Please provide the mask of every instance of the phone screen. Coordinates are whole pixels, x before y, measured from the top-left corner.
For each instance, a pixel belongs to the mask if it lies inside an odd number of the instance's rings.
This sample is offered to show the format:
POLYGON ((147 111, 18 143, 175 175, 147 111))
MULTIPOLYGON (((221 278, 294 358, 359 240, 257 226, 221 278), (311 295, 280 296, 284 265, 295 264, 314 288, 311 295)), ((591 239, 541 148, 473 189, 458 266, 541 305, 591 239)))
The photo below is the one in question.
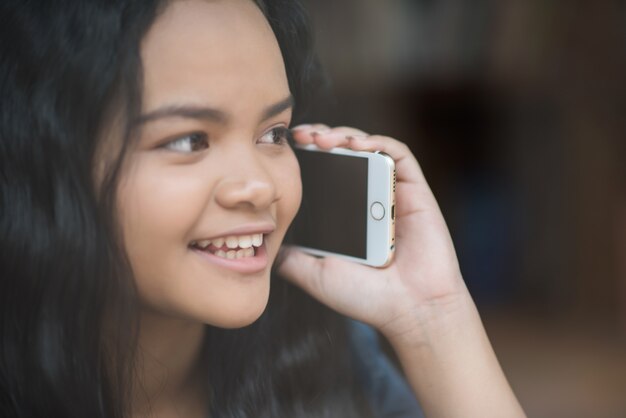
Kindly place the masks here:
POLYGON ((324 152, 314 152, 295 149, 301 167, 303 196, 300 210, 291 227, 291 239, 292 243, 302 246, 365 259, 367 255, 367 216, 368 158, 332 154, 324 152))

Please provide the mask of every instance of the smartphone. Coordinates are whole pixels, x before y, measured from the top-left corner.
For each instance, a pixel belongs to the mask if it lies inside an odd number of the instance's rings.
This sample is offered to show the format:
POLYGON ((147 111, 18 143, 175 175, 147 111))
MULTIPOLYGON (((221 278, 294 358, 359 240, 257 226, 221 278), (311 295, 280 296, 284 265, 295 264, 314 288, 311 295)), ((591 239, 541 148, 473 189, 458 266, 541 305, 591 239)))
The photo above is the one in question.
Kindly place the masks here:
POLYGON ((295 152, 300 164, 303 192, 301 207, 291 227, 287 238, 287 242, 317 256, 335 256, 377 267, 384 267, 391 262, 395 248, 395 165, 392 157, 380 152, 366 152, 337 148, 329 150, 322 150, 313 145, 295 146, 295 152))

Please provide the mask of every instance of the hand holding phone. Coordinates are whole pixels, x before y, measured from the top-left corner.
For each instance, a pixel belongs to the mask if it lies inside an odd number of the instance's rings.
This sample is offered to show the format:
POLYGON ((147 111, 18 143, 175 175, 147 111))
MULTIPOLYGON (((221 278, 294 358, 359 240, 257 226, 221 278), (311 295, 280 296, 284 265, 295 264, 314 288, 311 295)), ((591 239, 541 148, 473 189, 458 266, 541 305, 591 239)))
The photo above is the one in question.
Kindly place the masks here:
MULTIPOLYGON (((382 154, 394 160, 396 173, 394 223, 395 234, 393 259, 383 268, 372 268, 361 263, 348 262, 354 256, 346 255, 320 258, 311 256, 311 252, 324 250, 309 248, 305 251, 293 245, 285 249, 282 264, 278 265, 278 272, 303 288, 326 304, 344 314, 393 333, 414 319, 414 314, 424 308, 439 310, 438 301, 457 300, 464 305, 470 299, 462 279, 453 245, 441 212, 414 156, 406 145, 390 137, 366 134, 354 128, 329 128, 323 125, 313 125, 294 129, 293 137, 298 147, 314 145, 324 151, 308 152, 318 158, 348 151, 370 155, 382 154)), ((312 180, 326 188, 338 182, 336 175, 320 183, 319 160, 312 171, 312 180)), ((338 206, 347 206, 343 200, 341 204, 326 205, 336 217, 338 206)), ((339 219, 345 222, 351 217, 343 214, 339 219)), ((353 169, 343 175, 353 175, 359 171, 353 169)), ((309 176, 305 172, 301 173, 304 183, 309 176)), ((367 210, 370 202, 358 205, 367 210)), ((322 202, 333 202, 328 198, 316 199, 322 202)), ((341 223, 336 230, 346 231, 341 223)), ((352 180, 349 184, 358 184, 359 180, 352 180)), ((339 254, 336 248, 332 253, 339 254)))
POLYGON ((369 136, 353 128, 344 127, 331 129, 323 125, 309 125, 295 130, 294 139, 299 145, 313 144, 325 150, 342 147, 361 152, 383 152, 394 160, 397 173, 395 216, 397 250, 393 261, 384 268, 374 268, 349 262, 337 257, 317 258, 296 249, 287 249, 278 268, 279 274, 302 288, 323 303, 343 314, 376 327, 388 340, 398 356, 407 377, 429 416, 466 416, 468 410, 475 416, 525 417, 498 363, 475 306, 463 281, 452 242, 441 212, 414 156, 406 145, 390 137, 375 135, 369 136), (450 404, 451 397, 459 401, 450 404))

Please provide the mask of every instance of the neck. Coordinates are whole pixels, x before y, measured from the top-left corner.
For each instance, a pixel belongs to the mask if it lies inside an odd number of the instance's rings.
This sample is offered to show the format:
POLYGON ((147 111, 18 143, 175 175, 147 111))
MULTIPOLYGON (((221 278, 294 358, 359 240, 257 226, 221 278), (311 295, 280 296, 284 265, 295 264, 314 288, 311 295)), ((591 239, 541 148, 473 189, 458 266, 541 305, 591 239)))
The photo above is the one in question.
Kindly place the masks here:
POLYGON ((207 376, 204 376, 201 366, 201 352, 204 335, 204 324, 166 317, 157 313, 144 311, 141 316, 139 336, 139 346, 136 375, 132 398, 133 416, 170 416, 174 412, 179 416, 202 416, 206 408, 206 386, 207 376))

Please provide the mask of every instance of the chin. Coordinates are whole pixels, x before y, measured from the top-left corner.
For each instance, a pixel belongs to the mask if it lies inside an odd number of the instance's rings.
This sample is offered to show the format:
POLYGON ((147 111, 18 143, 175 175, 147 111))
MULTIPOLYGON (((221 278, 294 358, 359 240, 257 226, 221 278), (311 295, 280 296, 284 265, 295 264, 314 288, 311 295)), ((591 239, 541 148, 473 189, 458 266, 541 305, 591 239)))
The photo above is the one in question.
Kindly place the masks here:
POLYGON ((242 328, 250 325, 260 318, 265 309, 266 305, 264 305, 262 309, 252 310, 247 309, 247 312, 241 312, 222 318, 218 321, 213 320, 208 322, 208 324, 221 328, 229 329, 233 329, 242 328))
POLYGON ((267 306, 269 298, 269 294, 264 295, 256 295, 252 298, 242 298, 232 303, 222 303, 219 307, 214 305, 213 308, 218 308, 217 311, 213 310, 212 315, 210 314, 204 318, 204 322, 209 325, 227 329, 242 328, 252 324, 263 314, 267 306))

